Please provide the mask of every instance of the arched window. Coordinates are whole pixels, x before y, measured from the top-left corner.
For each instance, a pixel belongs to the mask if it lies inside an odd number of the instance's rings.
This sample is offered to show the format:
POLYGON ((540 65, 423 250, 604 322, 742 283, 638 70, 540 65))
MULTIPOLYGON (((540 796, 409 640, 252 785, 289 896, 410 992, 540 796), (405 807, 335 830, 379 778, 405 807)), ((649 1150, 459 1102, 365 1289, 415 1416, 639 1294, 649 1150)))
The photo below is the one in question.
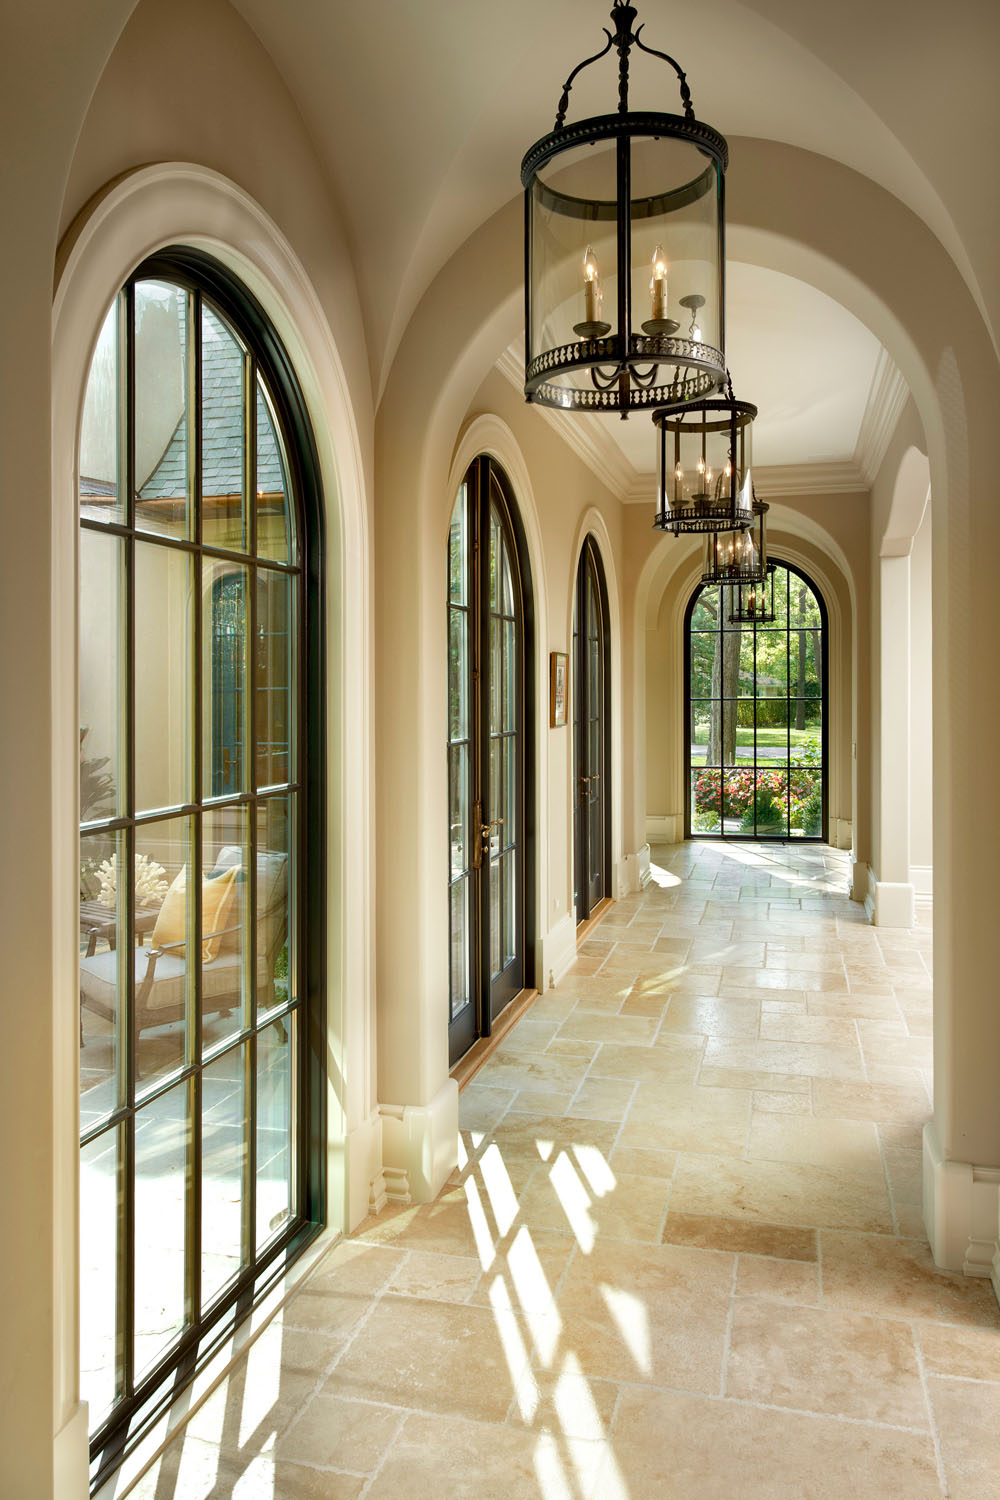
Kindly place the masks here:
POLYGON ((313 1037, 322 1009, 322 756, 318 753, 322 636, 318 473, 304 405, 278 340, 250 295, 208 258, 179 249, 144 263, 121 290, 104 321, 91 365, 83 410, 79 472, 81 1388, 90 1410, 95 1475, 107 1471, 186 1375, 318 1227, 322 1212, 320 1051, 313 1037))
POLYGON ((489 1035, 495 1019, 532 978, 533 863, 529 813, 533 742, 531 661, 532 595, 521 523, 508 479, 496 461, 482 455, 467 470, 453 508, 448 543, 448 637, 450 870, 449 875, 450 983, 449 1048, 453 1064, 480 1038, 489 1035))
POLYGON ((800 570, 778 561, 774 576, 774 621, 749 624, 732 619, 738 591, 726 585, 697 588, 685 616, 686 659, 686 761, 688 784, 687 835, 750 839, 825 838, 827 831, 826 782, 826 610, 818 590, 800 570))
POLYGON ((610 674, 608 668, 609 635, 607 591, 602 560, 594 537, 588 535, 581 550, 574 596, 572 709, 574 728, 575 785, 574 806, 574 901, 578 923, 586 919, 610 892, 609 876, 611 807, 610 762, 610 674))

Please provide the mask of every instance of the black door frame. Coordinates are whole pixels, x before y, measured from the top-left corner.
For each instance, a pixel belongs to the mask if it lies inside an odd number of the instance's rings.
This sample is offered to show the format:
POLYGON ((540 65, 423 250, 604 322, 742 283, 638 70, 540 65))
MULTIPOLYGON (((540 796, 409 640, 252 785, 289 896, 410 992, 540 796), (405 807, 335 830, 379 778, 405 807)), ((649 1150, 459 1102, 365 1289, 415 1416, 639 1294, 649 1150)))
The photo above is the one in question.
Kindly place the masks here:
POLYGON ((471 1001, 449 1023, 449 1062, 452 1067, 479 1040, 489 1036, 498 1017, 516 995, 536 982, 536 732, 535 609, 526 536, 510 480, 497 461, 484 453, 473 460, 462 481, 468 488, 468 527, 467 550, 470 591, 470 653, 467 667, 469 692, 472 781, 466 815, 466 847, 477 847, 477 856, 470 865, 474 883, 468 963, 471 1001), (520 610, 520 637, 518 654, 517 728, 520 751, 518 802, 520 873, 519 928, 520 934, 519 973, 500 988, 490 974, 488 857, 482 860, 482 826, 492 823, 487 811, 489 776, 489 641, 490 603, 488 581, 491 505, 495 503, 506 525, 514 585, 520 610))
POLYGON ((611 815, 612 811, 610 729, 611 725, 610 616, 605 571, 596 538, 588 532, 581 549, 575 581, 573 676, 574 838, 574 878, 577 924, 587 919, 595 908, 610 892, 611 815), (602 735, 599 764, 596 769, 589 763, 589 746, 585 726, 591 716, 586 643, 586 585, 590 568, 593 572, 602 637, 601 704, 602 735), (600 860, 601 892, 597 897, 591 889, 593 868, 588 793, 584 793, 584 779, 594 774, 600 776, 602 847, 600 860))
MULTIPOLYGON (((692 831, 691 758, 691 620, 703 586, 699 583, 693 590, 684 613, 683 636, 684 664, 684 791, 685 800, 684 829, 685 839, 714 840, 737 842, 760 842, 782 844, 829 843, 829 803, 828 788, 829 766, 829 617, 823 594, 810 576, 801 568, 784 559, 774 557, 771 561, 806 583, 817 601, 821 623, 821 690, 820 701, 822 705, 821 750, 822 821, 820 835, 792 834, 790 828, 787 833, 772 835, 755 832, 726 833, 724 827, 724 817, 720 807, 720 829, 716 832, 692 831)), ((786 621, 786 629, 790 635, 791 623, 786 621)), ((724 781, 722 801, 724 807, 724 781)))

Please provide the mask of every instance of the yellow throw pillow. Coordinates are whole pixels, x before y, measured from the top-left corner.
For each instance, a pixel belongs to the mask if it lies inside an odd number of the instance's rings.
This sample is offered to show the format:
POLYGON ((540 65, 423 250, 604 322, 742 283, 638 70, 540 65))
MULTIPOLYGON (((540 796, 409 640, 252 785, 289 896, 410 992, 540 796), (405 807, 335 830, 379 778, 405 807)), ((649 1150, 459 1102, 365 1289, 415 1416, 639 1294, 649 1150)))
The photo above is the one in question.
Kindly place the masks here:
MULTIPOLYGON (((236 878, 240 867, 232 866, 214 877, 202 879, 202 925, 203 935, 202 956, 204 964, 213 961, 219 952, 219 940, 216 935, 228 925, 236 878)), ((185 943, 187 934, 186 868, 182 868, 166 894, 150 939, 152 947, 185 943)), ((183 947, 172 949, 180 958, 185 951, 183 947)))

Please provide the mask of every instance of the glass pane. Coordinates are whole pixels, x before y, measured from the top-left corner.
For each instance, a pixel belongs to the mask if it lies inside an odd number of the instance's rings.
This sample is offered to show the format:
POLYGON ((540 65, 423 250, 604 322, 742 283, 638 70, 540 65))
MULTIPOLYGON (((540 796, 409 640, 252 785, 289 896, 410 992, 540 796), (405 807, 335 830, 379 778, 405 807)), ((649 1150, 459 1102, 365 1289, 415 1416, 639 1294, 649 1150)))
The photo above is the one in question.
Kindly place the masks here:
POLYGON ((713 631, 717 628, 719 607, 719 586, 714 585, 700 589, 692 613, 690 627, 692 631, 713 631))
POLYGON ((500 610, 500 572, 503 541, 499 519, 495 506, 491 506, 490 517, 489 580, 489 605, 491 610, 496 611, 500 610))
POLYGON ((713 695, 713 670, 719 645, 719 638, 716 634, 692 633, 690 648, 691 676, 691 698, 707 698, 713 695))
POLYGON ((134 1345, 136 1377, 140 1378, 167 1349, 185 1326, 186 1286, 185 1240, 187 1184, 190 1137, 190 1083, 185 1081, 142 1107, 136 1114, 135 1155, 134 1345))
POLYGON ((254 665, 256 760, 256 783, 258 787, 281 785, 294 779, 295 666, 294 593, 296 581, 287 575, 263 569, 257 574, 257 611, 254 665))
POLYGON ((501 873, 499 861, 491 858, 489 868, 490 900, 490 940, 489 944, 491 977, 496 977, 501 969, 501 873))
POLYGON ((788 618, 789 574, 787 567, 779 565, 775 568, 774 581, 774 596, 775 614, 774 629, 783 630, 788 618))
POLYGON ((754 692, 755 662, 754 633, 753 628, 745 628, 736 626, 740 631, 740 653, 738 673, 739 691, 740 695, 753 696, 754 692))
POLYGON ((188 433, 188 293, 178 286, 148 280, 135 286, 135 525, 141 530, 175 536, 190 535, 190 482, 191 452, 188 433))
POLYGON ((123 544, 117 537, 83 529, 80 534, 79 603, 80 819, 81 823, 115 816, 120 810, 119 746, 121 661, 120 657, 123 565, 123 544))
POLYGON ((821 758, 822 732, 822 700, 808 699, 789 699, 787 704, 789 721, 791 728, 791 758, 794 763, 809 764, 818 764, 821 758))
POLYGON ((724 774, 724 829, 727 834, 739 834, 753 836, 753 823, 755 776, 752 768, 727 770, 724 774))
POLYGON ((471 883, 468 879, 463 879, 452 885, 450 893, 450 1015, 452 1020, 469 1002, 469 907, 471 883))
POLYGON ((246 921, 247 872, 249 867, 246 810, 239 805, 205 811, 202 826, 202 951, 201 974, 202 1012, 202 1048, 211 1048, 249 1023, 249 933, 246 921))
POLYGON ((716 702, 697 701, 690 704, 691 765, 709 765, 708 752, 711 743, 718 744, 720 705, 716 702))
POLYGON ((469 794, 468 776, 469 770, 469 750, 467 744, 450 747, 449 756, 450 840, 450 866, 452 879, 459 877, 467 868, 466 845, 466 832, 468 816, 469 794))
POLYGON ((503 669, 503 621, 491 613, 490 620, 490 646, 489 667, 490 673, 489 688, 490 716, 489 731, 494 734, 502 729, 504 721, 504 693, 505 685, 503 669))
MULTIPOLYGON (((787 836, 788 828, 787 800, 788 782, 786 772, 773 771, 762 773, 758 772, 756 788, 756 832, 758 837, 787 836)), ((751 824, 748 817, 743 826, 749 833, 751 824)))
POLYGON ((299 989, 294 917, 296 894, 294 883, 296 852, 295 826, 296 796, 290 795, 269 798, 260 804, 257 811, 256 863, 257 867, 257 982, 256 1001, 259 1013, 299 997, 299 989))
POLYGON ((450 608, 449 613, 449 654, 448 675, 449 697, 449 738, 454 739, 464 739, 468 733, 467 681, 468 677, 467 653, 468 615, 464 609, 450 608))
POLYGON ((117 868, 123 863, 125 843, 123 833, 97 833, 80 839, 80 1112, 82 1129, 88 1129, 116 1109, 123 1100, 123 1080, 118 1077, 124 981, 121 942, 124 907, 117 894, 117 868))
POLYGON ((710 702, 701 702, 692 705, 692 714, 697 713, 699 722, 705 735, 704 746, 704 763, 710 765, 720 765, 722 761, 722 739, 723 713, 721 701, 715 700, 710 702))
POLYGON ((691 822, 692 834, 696 836, 700 833, 716 833, 721 831, 721 773, 717 771, 691 771, 691 822))
POLYGON ((467 486, 463 481, 452 514, 449 536, 449 598, 453 604, 465 604, 469 603, 467 557, 467 486))
POLYGON ((234 795, 244 790, 247 703, 246 678, 247 604, 247 568, 206 558, 203 563, 202 752, 203 793, 204 797, 234 795))
POLYGON ((510 735, 505 738, 505 757, 506 761, 504 783, 505 789, 503 837, 504 847, 512 847, 518 839, 517 815, 517 797, 519 781, 518 772, 518 742, 516 736, 510 735))
POLYGON ((504 879, 504 932, 503 955, 504 967, 516 956, 517 935, 516 912, 517 907, 515 886, 516 876, 516 860, 512 852, 505 856, 503 861, 504 879))
POLYGON ((787 693, 787 635, 784 631, 772 630, 757 630, 757 669, 756 688, 758 697, 785 697, 787 693))
POLYGON ((501 605, 504 615, 513 616, 515 611, 515 604, 511 558, 509 549, 504 538, 502 550, 502 588, 501 605))
POLYGON ((135 729, 134 752, 136 812, 186 804, 189 800, 191 784, 192 729, 191 697, 192 685, 191 559, 186 553, 151 543, 136 542, 134 549, 136 608, 135 641, 135 729))
POLYGON ((822 783, 821 771, 793 769, 790 774, 791 831, 794 836, 821 837, 823 812, 822 783))
POLYGON ((79 491, 80 516, 92 520, 123 523, 126 519, 119 477, 121 435, 118 420, 123 391, 122 366, 120 350, 119 317, 120 298, 116 298, 108 312, 98 337, 88 376, 80 435, 80 468, 79 491))
POLYGON ((119 1232, 120 1131, 116 1127, 81 1148, 80 1173, 80 1395, 90 1405, 90 1427, 97 1427, 123 1389, 117 1323, 117 1304, 119 1232))
POLYGON ((505 686, 505 709, 504 728, 510 730, 517 729, 518 691, 516 652, 516 623, 512 620, 504 622, 504 664, 505 686))
POLYGON ((290 491, 287 466, 275 416, 263 382, 258 374, 256 397, 256 499, 257 551, 259 556, 282 562, 294 561, 289 499, 290 491))
POLYGON ((187 876, 191 853, 192 819, 177 818, 140 826, 136 831, 134 918, 136 939, 135 962, 135 1017, 137 1090, 142 1093, 184 1062, 187 1054, 186 1016, 193 992, 193 967, 189 937, 194 931, 194 899, 187 876))
POLYGON ((733 621, 732 617, 738 598, 738 589, 733 585, 719 585, 720 605, 722 612, 722 625, 724 630, 741 632, 743 627, 740 621, 733 621))
POLYGON ((204 1067, 202 1086, 202 1241, 201 1246, 202 1308, 206 1307, 223 1287, 236 1276, 245 1262, 243 1227, 245 1214, 244 1185, 248 1159, 248 1119, 245 1076, 247 1043, 229 1050, 204 1067))
POLYGON ((257 1036, 256 1239, 258 1249, 283 1228, 292 1210, 294 1187, 294 1132, 293 1063, 298 1037, 298 1014, 294 1013, 263 1028, 257 1036))
POLYGON ((754 703, 752 699, 743 698, 733 701, 727 702, 724 707, 726 731, 724 745, 724 764, 731 765, 752 764, 754 756, 754 703))
POLYGON ((499 854, 503 842, 504 776, 505 742, 503 738, 493 737, 490 743, 490 774, 488 807, 491 826, 489 837, 489 849, 491 859, 495 859, 499 854))
POLYGON ((757 700, 757 724, 756 741, 758 765, 766 769, 770 764, 785 765, 788 760, 788 699, 767 699, 757 700))
POLYGON ((202 305, 202 538, 208 545, 247 551, 245 492, 247 458, 245 436, 246 421, 245 360, 243 348, 230 329, 210 307, 202 305))

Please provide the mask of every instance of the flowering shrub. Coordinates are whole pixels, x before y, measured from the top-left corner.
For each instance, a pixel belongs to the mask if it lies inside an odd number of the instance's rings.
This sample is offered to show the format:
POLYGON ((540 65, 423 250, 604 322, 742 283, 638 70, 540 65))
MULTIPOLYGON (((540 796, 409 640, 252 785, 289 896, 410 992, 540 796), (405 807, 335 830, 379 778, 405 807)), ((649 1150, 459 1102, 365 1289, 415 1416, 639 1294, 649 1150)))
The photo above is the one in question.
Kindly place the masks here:
POLYGON ((807 822, 806 832, 818 831, 812 826, 816 821, 816 810, 821 798, 820 782, 814 770, 794 768, 790 770, 756 772, 749 767, 729 770, 725 774, 724 807, 721 780, 718 772, 705 770, 696 774, 694 789, 694 810, 697 826, 701 828, 717 826, 721 819, 743 821, 749 810, 751 818, 756 790, 758 800, 763 796, 768 803, 777 802, 783 817, 787 797, 791 828, 802 828, 807 822))

